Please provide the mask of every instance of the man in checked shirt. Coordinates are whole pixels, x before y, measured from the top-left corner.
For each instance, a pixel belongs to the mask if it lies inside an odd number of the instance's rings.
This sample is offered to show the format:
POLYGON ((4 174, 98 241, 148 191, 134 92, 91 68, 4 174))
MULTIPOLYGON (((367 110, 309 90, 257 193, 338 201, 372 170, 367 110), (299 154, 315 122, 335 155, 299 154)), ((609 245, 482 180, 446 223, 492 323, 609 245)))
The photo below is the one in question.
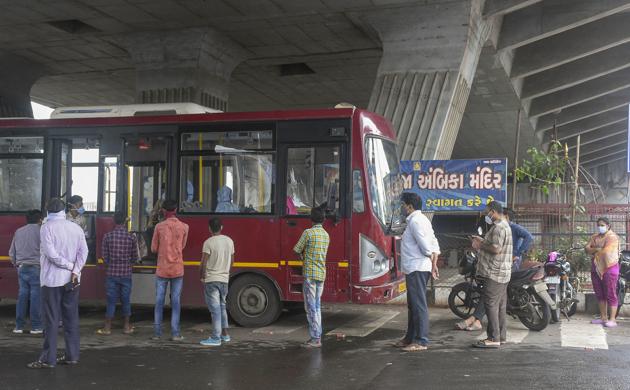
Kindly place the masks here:
POLYGON ((321 297, 326 274, 326 257, 329 244, 329 236, 322 226, 325 218, 324 211, 318 207, 311 210, 311 220, 313 224, 312 228, 305 230, 293 250, 303 261, 303 296, 309 327, 310 339, 303 346, 307 348, 317 348, 321 347, 322 324, 321 321, 321 297))
POLYGON ((106 335, 111 334, 111 325, 115 312, 116 305, 120 299, 124 320, 124 324, 123 333, 128 334, 133 333, 133 328, 130 323, 131 309, 130 299, 132 284, 132 266, 138 259, 138 249, 136 237, 128 232, 126 224, 127 219, 125 214, 117 211, 114 215, 115 228, 104 236, 102 248, 103 256, 106 266, 106 288, 107 304, 104 328, 97 330, 97 334, 106 335))

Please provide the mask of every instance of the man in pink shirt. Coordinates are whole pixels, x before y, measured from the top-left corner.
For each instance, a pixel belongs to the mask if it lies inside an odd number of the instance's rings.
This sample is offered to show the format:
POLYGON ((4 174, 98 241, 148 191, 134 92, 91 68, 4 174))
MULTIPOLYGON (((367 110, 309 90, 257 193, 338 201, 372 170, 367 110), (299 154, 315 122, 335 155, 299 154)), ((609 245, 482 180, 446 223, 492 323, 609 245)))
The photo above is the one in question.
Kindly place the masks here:
POLYGON ((40 233, 41 271, 40 275, 41 293, 41 305, 44 328, 44 339, 43 350, 38 360, 28 364, 28 368, 53 368, 57 364, 76 364, 79 360, 79 317, 78 308, 80 275, 88 255, 88 248, 83 230, 76 224, 66 219, 64 202, 57 198, 52 198, 47 205, 48 217, 46 222, 41 228, 40 233), (58 326, 61 319, 63 323, 65 344, 65 354, 57 358, 57 344, 58 326))
POLYGON ((178 220, 176 216, 177 206, 176 200, 165 200, 162 205, 162 209, 165 219, 156 225, 151 245, 151 251, 157 254, 156 289, 156 301, 154 313, 154 340, 159 340, 161 336, 161 324, 163 316, 163 310, 167 286, 170 284, 171 309, 171 341, 183 341, 179 328, 180 314, 180 298, 183 285, 184 266, 183 261, 183 250, 186 245, 189 227, 184 223, 178 220))

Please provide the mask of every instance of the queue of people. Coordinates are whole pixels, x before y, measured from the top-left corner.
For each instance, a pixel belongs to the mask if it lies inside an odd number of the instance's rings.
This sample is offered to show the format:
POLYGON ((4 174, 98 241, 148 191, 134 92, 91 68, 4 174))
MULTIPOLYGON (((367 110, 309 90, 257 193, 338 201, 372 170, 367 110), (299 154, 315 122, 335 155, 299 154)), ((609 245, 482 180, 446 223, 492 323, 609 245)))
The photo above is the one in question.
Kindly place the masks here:
MULTIPOLYGON (((15 232, 9 255, 12 262, 18 269, 19 290, 14 333, 23 333, 26 323, 27 307, 30 307, 31 334, 44 334, 43 350, 37 360, 28 364, 28 368, 50 368, 58 364, 76 364, 79 360, 79 325, 78 302, 81 273, 88 257, 87 234, 81 196, 73 196, 66 205, 61 199, 53 198, 46 204, 47 218, 44 224, 41 212, 32 209, 26 213, 26 225, 15 232), (57 355, 57 328, 63 326, 66 346, 64 354, 57 355)), ((532 237, 526 229, 514 222, 511 210, 503 208, 498 202, 492 201, 485 207, 485 221, 490 227, 484 236, 471 236, 471 247, 479 253, 477 276, 484 281, 483 296, 473 315, 455 326, 461 330, 482 330, 482 317, 487 316, 487 337, 472 345, 478 348, 499 348, 506 340, 506 316, 507 286, 512 272, 519 269, 523 255, 532 244, 532 237)), ((426 293, 429 280, 440 278, 437 262, 440 250, 431 222, 422 211, 422 199, 414 193, 404 193, 401 198, 402 209, 407 225, 402 237, 401 254, 401 269, 404 274, 407 288, 408 323, 406 333, 395 345, 405 352, 427 351, 429 344, 429 313, 426 293)), ((162 336, 162 321, 166 290, 170 285, 171 317, 171 341, 181 341, 180 316, 184 269, 183 251, 187 243, 189 227, 177 218, 177 202, 165 199, 161 204, 161 222, 156 223, 150 250, 157 254, 156 287, 153 340, 160 340, 162 336)), ((124 320, 123 334, 134 334, 131 316, 132 267, 139 259, 137 238, 128 232, 126 214, 117 211, 113 216, 115 227, 103 237, 102 252, 106 268, 106 306, 104 326, 96 331, 99 335, 111 335, 116 306, 120 301, 124 320)), ((230 270, 234 261, 235 250, 233 240, 224 234, 221 219, 211 218, 209 222, 210 237, 204 242, 199 272, 205 300, 212 319, 212 330, 208 338, 200 341, 203 346, 218 346, 231 340, 226 308, 230 270)), ((321 298, 326 277, 326 259, 330 238, 323 226, 326 211, 313 207, 311 214, 312 227, 304 231, 293 250, 303 262, 303 294, 310 339, 303 344, 308 348, 320 348, 322 344, 321 298)), ((585 249, 593 258, 591 275, 601 314, 593 323, 614 328, 617 308, 616 281, 619 275, 619 238, 610 228, 610 221, 601 217, 598 221, 598 233, 592 236, 585 249)))

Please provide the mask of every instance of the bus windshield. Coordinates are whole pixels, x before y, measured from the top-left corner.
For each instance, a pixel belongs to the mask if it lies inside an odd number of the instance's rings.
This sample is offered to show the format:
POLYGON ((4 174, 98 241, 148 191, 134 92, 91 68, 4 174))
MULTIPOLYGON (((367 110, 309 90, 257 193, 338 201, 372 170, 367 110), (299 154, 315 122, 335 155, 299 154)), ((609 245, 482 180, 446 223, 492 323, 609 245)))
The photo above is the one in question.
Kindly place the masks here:
POLYGON ((366 141, 366 148, 368 179, 368 186, 370 194, 370 199, 373 212, 383 225, 390 228, 401 223, 400 214, 400 197, 402 190, 402 184, 400 175, 398 155, 395 142, 373 137, 369 137, 366 141))

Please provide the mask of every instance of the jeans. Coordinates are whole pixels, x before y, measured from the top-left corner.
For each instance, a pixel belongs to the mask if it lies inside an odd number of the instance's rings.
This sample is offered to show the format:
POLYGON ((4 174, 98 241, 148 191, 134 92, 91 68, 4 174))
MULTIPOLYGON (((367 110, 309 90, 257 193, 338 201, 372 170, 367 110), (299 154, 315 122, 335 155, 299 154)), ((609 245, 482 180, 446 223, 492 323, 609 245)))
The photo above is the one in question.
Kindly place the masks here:
POLYGON ((167 286, 170 282, 171 310, 171 336, 180 336, 180 331, 179 327, 181 306, 180 299, 183 283, 183 277, 169 278, 156 277, 156 301, 154 313, 154 332, 155 336, 161 336, 161 325, 163 317, 163 310, 165 299, 167 286))
POLYGON ((204 284, 204 289, 205 301, 211 314, 212 320, 212 332, 211 337, 216 339, 219 338, 223 329, 228 329, 228 323, 226 307, 226 298, 228 291, 228 284, 220 282, 209 282, 204 284))
POLYGON ((41 316, 40 293, 40 267, 33 265, 23 265, 18 268, 19 292, 16 307, 16 329, 23 329, 25 325, 27 312, 30 304, 30 313, 31 329, 36 330, 42 329, 41 316))
POLYGON ((309 327, 309 333, 312 340, 320 340, 322 333, 321 308, 321 296, 322 296, 324 281, 316 281, 305 277, 303 284, 303 293, 305 309, 307 315, 307 319, 309 327))
POLYGON ((122 307, 122 312, 124 317, 131 317, 131 307, 130 298, 132 285, 132 281, 131 277, 120 277, 106 276, 106 293, 107 301, 106 318, 111 319, 114 317, 116 305, 120 299, 122 307))
POLYGON ((426 294, 427 284, 432 272, 424 272, 416 271, 406 275, 405 274, 407 289, 408 322, 407 331, 404 340, 410 343, 417 343, 425 346, 429 344, 429 315, 426 294))
POLYGON ((41 291, 42 314, 44 321, 44 339, 43 350, 38 360, 54 366, 56 364, 58 328, 61 319, 63 324, 65 347, 65 356, 67 361, 79 361, 79 355, 80 342, 79 331, 79 313, 78 309, 79 295, 79 289, 78 287, 71 291, 66 291, 64 287, 48 287, 42 286, 41 291))
POLYGON ((506 316, 507 294, 507 289, 508 283, 499 283, 490 279, 486 279, 484 285, 482 298, 484 303, 488 320, 487 333, 487 338, 495 342, 505 341, 507 336, 506 327, 506 316))
POLYGON ((512 272, 514 272, 519 271, 522 263, 522 257, 520 256, 513 262, 512 267, 512 272))

